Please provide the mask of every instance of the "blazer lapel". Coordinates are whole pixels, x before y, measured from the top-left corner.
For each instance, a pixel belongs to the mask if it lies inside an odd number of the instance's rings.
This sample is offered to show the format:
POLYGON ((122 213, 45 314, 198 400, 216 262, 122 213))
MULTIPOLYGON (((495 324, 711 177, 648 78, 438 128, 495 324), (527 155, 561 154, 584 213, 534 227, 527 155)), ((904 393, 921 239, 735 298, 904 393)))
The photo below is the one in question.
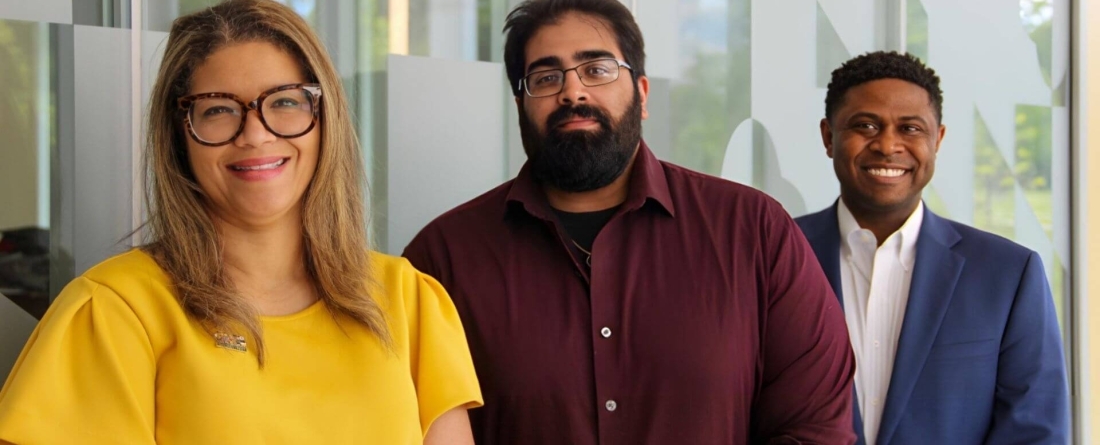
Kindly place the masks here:
POLYGON ((811 246, 842 307, 843 307, 842 286, 840 274, 840 243, 839 226, 837 216, 837 206, 834 202, 834 205, 822 211, 808 217, 803 225, 804 231, 811 246))
POLYGON ((877 443, 888 444, 900 421, 949 305, 966 259, 950 250, 962 238, 948 222, 926 209, 916 248, 916 258, 904 320, 899 339, 893 371, 881 420, 877 443))
MULTIPOLYGON (((842 308, 844 304, 840 271, 840 241, 839 224, 837 214, 837 202, 828 208, 807 217, 802 225, 805 234, 842 308)), ((853 420, 853 428, 857 435, 856 445, 864 445, 862 414, 857 403, 858 399, 856 391, 853 384, 852 398, 853 420)))

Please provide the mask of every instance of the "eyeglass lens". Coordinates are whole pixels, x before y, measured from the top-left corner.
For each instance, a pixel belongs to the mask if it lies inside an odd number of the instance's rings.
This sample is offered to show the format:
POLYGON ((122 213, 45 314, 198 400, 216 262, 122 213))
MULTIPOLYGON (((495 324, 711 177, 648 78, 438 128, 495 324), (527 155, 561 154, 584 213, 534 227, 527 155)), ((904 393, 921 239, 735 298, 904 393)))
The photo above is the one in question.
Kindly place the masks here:
MULTIPOLYGON (((295 88, 276 92, 264 98, 259 110, 261 117, 270 131, 280 137, 289 137, 298 136, 309 128, 314 118, 314 96, 304 88, 295 88)), ((240 103, 232 99, 213 97, 196 100, 191 106, 189 115, 192 128, 196 136, 204 141, 212 143, 227 142, 235 137, 242 125, 244 110, 240 103)))
MULTIPOLYGON (((619 63, 615 60, 607 59, 605 60, 597 60, 578 65, 575 69, 579 76, 582 83, 587 86, 597 86, 609 83, 617 80, 619 73, 619 63)), ((530 95, 534 97, 548 96, 560 93, 564 85, 565 72, 570 70, 547 70, 529 74, 525 80, 527 90, 530 95)))

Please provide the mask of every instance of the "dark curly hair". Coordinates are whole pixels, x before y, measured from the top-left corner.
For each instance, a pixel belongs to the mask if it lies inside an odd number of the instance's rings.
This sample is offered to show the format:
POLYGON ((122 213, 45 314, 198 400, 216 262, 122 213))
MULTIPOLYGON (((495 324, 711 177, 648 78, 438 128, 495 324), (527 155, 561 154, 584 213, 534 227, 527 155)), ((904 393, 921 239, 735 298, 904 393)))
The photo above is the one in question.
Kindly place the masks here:
POLYGON ((832 72, 825 100, 826 119, 831 122, 836 111, 843 103, 846 92, 852 88, 871 81, 888 78, 903 80, 915 84, 927 91, 937 122, 942 122, 942 104, 943 100, 939 77, 917 57, 892 51, 890 52, 878 51, 864 54, 851 59, 832 72))
POLYGON ((615 34, 618 45, 625 62, 631 66, 632 79, 636 80, 645 73, 644 68, 645 57, 642 33, 629 9, 617 0, 527 0, 519 5, 507 16, 503 31, 507 34, 504 51, 504 62, 512 91, 516 97, 523 95, 522 88, 517 88, 520 80, 525 74, 526 44, 541 27, 557 23, 561 17, 570 12, 574 12, 596 17, 604 20, 615 34))

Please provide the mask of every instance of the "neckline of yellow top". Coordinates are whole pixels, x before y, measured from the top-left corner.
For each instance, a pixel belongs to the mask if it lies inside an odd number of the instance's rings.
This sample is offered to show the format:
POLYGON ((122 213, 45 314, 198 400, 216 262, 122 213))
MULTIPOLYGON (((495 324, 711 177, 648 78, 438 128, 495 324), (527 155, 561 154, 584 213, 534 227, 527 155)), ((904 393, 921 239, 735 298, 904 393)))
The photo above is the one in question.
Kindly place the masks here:
POLYGON ((297 312, 284 315, 262 315, 258 318, 265 322, 276 322, 291 321, 309 316, 318 311, 323 310, 324 306, 323 300, 319 299, 309 306, 297 312))

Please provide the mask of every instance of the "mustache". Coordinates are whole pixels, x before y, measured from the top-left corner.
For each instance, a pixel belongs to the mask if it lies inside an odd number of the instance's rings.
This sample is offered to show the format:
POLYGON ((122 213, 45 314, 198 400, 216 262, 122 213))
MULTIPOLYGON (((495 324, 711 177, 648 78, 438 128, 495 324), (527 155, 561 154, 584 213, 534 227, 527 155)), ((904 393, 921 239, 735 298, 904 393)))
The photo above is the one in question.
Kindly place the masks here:
POLYGON ((589 105, 578 105, 574 106, 562 106, 548 116, 546 129, 553 132, 555 128, 562 123, 574 117, 585 119, 592 119, 598 122, 603 129, 609 129, 611 125, 611 120, 607 115, 597 108, 589 105))

